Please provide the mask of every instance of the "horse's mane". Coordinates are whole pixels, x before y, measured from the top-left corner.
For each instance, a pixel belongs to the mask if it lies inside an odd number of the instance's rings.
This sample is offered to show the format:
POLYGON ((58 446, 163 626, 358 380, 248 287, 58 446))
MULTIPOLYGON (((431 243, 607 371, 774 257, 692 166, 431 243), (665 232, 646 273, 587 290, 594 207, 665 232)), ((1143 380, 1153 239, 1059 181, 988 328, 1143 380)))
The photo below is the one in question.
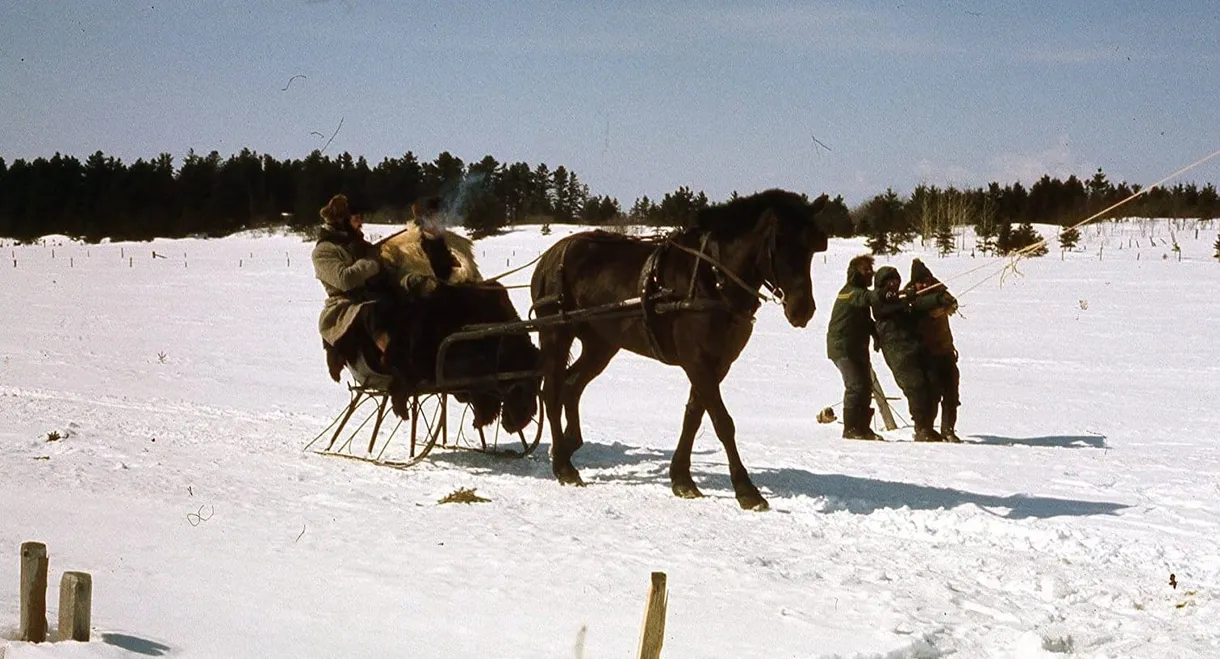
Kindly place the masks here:
POLYGON ((696 229, 710 231, 713 235, 726 239, 736 238, 754 229, 757 220, 765 209, 771 208, 778 214, 781 220, 808 217, 812 207, 811 203, 805 195, 776 188, 713 205, 699 211, 684 229, 696 229))

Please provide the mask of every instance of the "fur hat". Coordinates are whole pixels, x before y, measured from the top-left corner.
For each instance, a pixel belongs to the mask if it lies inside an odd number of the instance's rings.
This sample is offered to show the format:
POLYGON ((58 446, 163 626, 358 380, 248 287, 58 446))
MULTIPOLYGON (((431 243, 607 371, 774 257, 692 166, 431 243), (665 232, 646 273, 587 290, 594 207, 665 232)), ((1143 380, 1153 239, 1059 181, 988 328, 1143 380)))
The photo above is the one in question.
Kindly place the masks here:
POLYGON ((919 259, 914 259, 911 265, 910 276, 910 281, 914 282, 929 281, 935 281, 935 278, 928 267, 919 259))
POLYGON ((435 196, 430 196, 417 199, 413 202, 411 207, 413 217, 417 222, 425 217, 433 215, 439 212, 441 208, 441 201, 439 197, 435 196))
POLYGON ((891 266, 883 266, 875 272, 874 279, 874 288, 880 289, 884 287, 886 283, 891 280, 896 280, 901 284, 901 276, 897 269, 891 266))
POLYGON ((346 224, 351 216, 351 212, 346 194, 336 194, 329 201, 320 211, 320 216, 326 224, 334 226, 342 226, 346 224))

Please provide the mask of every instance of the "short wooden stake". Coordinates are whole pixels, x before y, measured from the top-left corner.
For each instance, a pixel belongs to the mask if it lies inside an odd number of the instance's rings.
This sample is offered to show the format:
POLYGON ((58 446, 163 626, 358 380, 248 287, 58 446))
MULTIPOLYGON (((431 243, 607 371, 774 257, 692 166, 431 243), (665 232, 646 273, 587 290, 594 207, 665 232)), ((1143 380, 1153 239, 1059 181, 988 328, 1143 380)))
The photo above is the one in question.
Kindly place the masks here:
POLYGON ((129 268, 133 267, 134 258, 132 257, 128 257, 129 259, 129 268))
POLYGON ((18 640, 36 643, 45 642, 47 633, 46 605, 48 558, 45 544, 38 542, 26 542, 21 545, 20 595, 20 626, 18 640))
POLYGON ((651 583, 640 641, 638 657, 642 659, 659 659, 664 639, 667 604, 667 578, 664 572, 651 572, 651 583))
POLYGON ((61 580, 59 606, 59 640, 71 640, 85 642, 90 641, 91 599, 91 574, 83 572, 65 572, 61 580))
POLYGON ((871 384, 872 396, 879 409, 887 431, 893 431, 897 429, 897 425, 895 421, 887 399, 875 372, 870 365, 871 384))

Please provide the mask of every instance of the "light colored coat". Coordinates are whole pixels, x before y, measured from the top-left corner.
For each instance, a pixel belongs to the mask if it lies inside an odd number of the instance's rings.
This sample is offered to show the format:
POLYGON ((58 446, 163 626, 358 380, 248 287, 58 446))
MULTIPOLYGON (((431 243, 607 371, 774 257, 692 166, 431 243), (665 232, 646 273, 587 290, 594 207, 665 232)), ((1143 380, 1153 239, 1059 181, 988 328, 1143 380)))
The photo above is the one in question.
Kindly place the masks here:
POLYGON ((354 302, 350 293, 362 287, 380 271, 380 263, 374 258, 359 258, 343 245, 323 241, 317 244, 311 254, 316 277, 322 284, 327 296, 318 320, 318 329, 324 341, 334 346, 355 321, 362 307, 370 302, 354 302))

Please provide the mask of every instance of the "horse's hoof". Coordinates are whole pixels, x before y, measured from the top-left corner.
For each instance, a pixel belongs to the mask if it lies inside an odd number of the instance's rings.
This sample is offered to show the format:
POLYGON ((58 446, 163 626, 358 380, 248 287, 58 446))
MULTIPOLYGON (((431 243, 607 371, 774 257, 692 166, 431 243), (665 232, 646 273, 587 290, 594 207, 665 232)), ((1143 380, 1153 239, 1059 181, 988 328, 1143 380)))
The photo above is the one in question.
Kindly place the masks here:
POLYGON ((739 495, 737 499, 742 509, 762 512, 770 509, 768 502, 759 493, 755 493, 747 495, 739 495))
POLYGON ((568 467, 556 471, 555 474, 561 485, 567 485, 583 487, 585 484, 581 478, 579 472, 573 467, 568 467))
POLYGON ((702 493, 693 482, 691 483, 674 483, 672 487, 673 493, 680 498, 689 499, 694 499, 703 497, 702 493))

